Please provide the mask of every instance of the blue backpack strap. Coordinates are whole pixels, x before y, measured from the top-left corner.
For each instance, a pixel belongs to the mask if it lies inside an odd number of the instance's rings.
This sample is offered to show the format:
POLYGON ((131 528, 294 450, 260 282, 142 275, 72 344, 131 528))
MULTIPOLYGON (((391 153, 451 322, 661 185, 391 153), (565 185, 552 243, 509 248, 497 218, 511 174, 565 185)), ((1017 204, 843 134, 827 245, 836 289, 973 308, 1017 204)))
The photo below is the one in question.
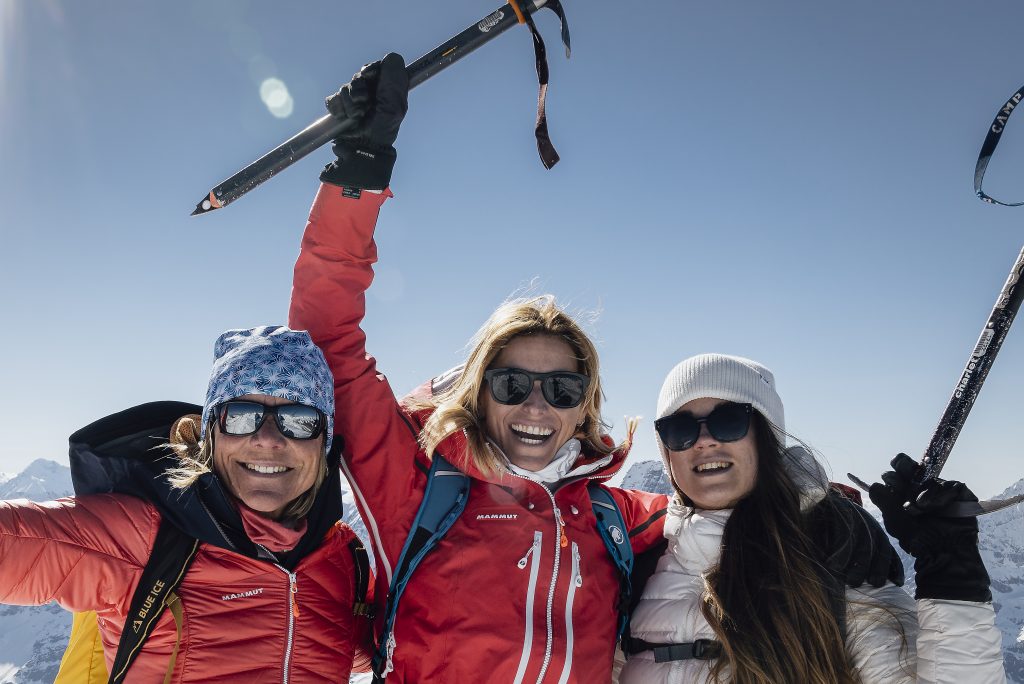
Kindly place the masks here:
POLYGON ((626 631, 628 625, 631 594, 631 579, 634 563, 634 554, 628 535, 628 530, 620 509, 611 493, 597 482, 591 481, 588 486, 593 511, 597 520, 597 529, 620 575, 620 589, 617 607, 619 615, 617 639, 621 638, 626 631))
POLYGON ((385 619, 379 643, 373 659, 374 682, 382 682, 387 671, 395 618, 399 602, 408 582, 421 560, 433 549, 459 517, 467 504, 470 486, 470 478, 440 455, 435 453, 427 477, 427 483, 421 503, 393 574, 384 611, 385 619))

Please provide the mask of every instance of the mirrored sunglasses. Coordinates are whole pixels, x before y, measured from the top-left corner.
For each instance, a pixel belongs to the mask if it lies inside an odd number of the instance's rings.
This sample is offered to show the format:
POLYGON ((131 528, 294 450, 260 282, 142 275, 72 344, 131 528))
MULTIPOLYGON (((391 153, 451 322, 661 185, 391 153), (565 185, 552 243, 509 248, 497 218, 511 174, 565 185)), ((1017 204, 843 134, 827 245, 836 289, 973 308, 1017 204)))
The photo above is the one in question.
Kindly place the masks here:
POLYGON ((325 415, 317 409, 303 404, 289 404, 277 406, 267 406, 256 402, 246 401, 228 401, 216 407, 216 414, 221 433, 237 436, 253 435, 261 428, 268 416, 273 415, 276 426, 282 435, 291 439, 306 440, 318 437, 323 430, 326 423, 325 415))
POLYGON ((507 405, 516 405, 525 402, 532 392, 535 382, 539 381, 544 398, 553 408, 566 409, 577 407, 583 400, 590 381, 588 376, 578 373, 563 371, 544 373, 536 373, 516 368, 498 368, 485 371, 484 378, 489 385, 492 396, 496 402, 507 405))

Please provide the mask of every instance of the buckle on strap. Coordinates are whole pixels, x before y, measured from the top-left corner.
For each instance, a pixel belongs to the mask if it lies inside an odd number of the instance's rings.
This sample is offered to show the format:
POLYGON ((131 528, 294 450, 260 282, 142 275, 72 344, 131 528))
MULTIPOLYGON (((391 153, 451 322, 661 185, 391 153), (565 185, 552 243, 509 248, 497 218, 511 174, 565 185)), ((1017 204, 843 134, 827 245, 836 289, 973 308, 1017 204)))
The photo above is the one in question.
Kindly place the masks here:
POLYGON ((710 639, 699 639, 693 642, 659 645, 652 648, 654 655, 655 662, 660 663, 691 659, 706 660, 714 659, 720 656, 722 650, 720 642, 710 639))

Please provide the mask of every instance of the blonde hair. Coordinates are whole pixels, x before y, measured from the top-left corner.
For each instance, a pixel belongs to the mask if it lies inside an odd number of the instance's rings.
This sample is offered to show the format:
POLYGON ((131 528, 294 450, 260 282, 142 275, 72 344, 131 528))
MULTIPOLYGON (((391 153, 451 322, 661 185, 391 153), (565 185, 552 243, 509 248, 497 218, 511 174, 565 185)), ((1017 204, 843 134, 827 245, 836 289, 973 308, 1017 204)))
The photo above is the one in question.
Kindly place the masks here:
MULTIPOLYGON (((177 465, 168 468, 165 472, 169 482, 175 489, 185 489, 192 486, 202 475, 213 472, 214 434, 215 430, 211 428, 207 430, 206 438, 200 441, 202 419, 200 415, 190 414, 178 419, 171 428, 169 443, 164 446, 173 452, 177 460, 177 465)), ((280 518, 285 521, 296 521, 305 518, 312 508, 315 498, 327 475, 326 458, 324 458, 322 467, 318 469, 317 476, 313 486, 288 504, 280 518)))
POLYGON ((578 322, 558 305, 553 295, 542 295, 534 297, 510 299, 497 308, 471 340, 473 347, 458 378, 445 390, 433 397, 409 399, 407 406, 412 410, 434 410, 420 432, 419 442, 429 458, 444 439, 461 429, 466 433, 472 463, 484 473, 491 473, 504 469, 505 465, 489 446, 485 427, 480 412, 480 397, 484 384, 484 373, 504 348, 514 339, 525 336, 546 335, 562 339, 569 345, 578 364, 577 371, 591 378, 583 400, 584 419, 575 436, 593 451, 603 454, 611 453, 616 447, 604 442, 601 414, 602 394, 597 350, 578 322))

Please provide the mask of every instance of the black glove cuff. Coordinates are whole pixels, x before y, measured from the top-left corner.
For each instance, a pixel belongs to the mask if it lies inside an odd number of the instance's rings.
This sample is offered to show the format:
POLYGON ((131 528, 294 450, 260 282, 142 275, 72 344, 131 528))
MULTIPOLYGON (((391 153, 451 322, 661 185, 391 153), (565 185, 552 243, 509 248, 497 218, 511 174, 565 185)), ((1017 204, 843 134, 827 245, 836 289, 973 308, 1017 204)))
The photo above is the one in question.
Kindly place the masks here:
POLYGON ((976 545, 972 547, 953 549, 926 556, 919 557, 915 560, 916 580, 915 598, 920 599, 925 598, 985 602, 991 602, 990 578, 976 545))
POLYGON ((338 160, 327 165, 320 176, 320 181, 338 186, 374 190, 383 190, 389 186, 397 155, 395 148, 390 146, 384 148, 363 144, 358 141, 337 140, 333 148, 338 160))
POLYGON ((950 584, 926 581, 918 581, 914 599, 928 599, 955 600, 985 603, 992 603, 992 594, 987 582, 974 586, 962 583, 950 584))

